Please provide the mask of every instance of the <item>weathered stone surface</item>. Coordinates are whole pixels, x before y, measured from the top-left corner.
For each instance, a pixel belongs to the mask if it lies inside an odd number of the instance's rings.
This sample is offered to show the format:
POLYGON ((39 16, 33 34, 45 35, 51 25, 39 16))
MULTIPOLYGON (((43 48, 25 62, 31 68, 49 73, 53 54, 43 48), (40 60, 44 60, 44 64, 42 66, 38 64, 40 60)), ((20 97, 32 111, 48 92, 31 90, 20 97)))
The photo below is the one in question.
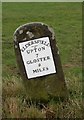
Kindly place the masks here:
POLYGON ((55 98, 66 98, 67 96, 67 90, 66 86, 63 72, 60 59, 59 53, 55 37, 53 30, 49 27, 43 23, 29 23, 31 24, 26 24, 22 26, 18 27, 14 34, 14 45, 17 61, 19 68, 23 81, 24 85, 25 85, 26 91, 27 94, 30 99, 39 100, 44 100, 48 101, 49 99, 54 97, 55 98), (20 41, 21 42, 28 41, 40 38, 44 38, 42 37, 49 37, 51 49, 52 51, 54 62, 56 70, 56 73, 44 76, 28 79, 27 75, 22 58, 21 53, 19 46, 20 41))

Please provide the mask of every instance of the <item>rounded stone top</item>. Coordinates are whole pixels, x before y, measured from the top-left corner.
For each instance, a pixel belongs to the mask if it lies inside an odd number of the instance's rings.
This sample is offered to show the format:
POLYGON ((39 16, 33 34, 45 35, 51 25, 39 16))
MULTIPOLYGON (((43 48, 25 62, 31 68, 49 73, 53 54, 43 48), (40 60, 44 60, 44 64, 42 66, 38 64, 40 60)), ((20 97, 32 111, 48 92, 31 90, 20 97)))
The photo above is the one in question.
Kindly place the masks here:
POLYGON ((15 32, 14 33, 14 39, 15 43, 17 40, 19 42, 29 40, 40 38, 45 37, 49 37, 50 41, 51 39, 54 40, 55 39, 54 35, 55 37, 53 29, 47 25, 43 23, 39 22, 30 22, 32 23, 28 23, 21 26, 17 28, 15 32))

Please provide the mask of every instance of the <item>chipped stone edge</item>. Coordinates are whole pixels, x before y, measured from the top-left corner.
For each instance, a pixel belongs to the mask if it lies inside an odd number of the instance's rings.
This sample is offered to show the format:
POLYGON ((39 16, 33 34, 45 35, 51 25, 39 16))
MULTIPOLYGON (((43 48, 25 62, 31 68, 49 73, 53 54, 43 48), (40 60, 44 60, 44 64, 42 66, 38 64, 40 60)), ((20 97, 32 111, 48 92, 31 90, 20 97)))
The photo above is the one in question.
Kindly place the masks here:
POLYGON ((31 23, 27 23, 19 26, 15 31, 13 35, 14 36, 17 30, 18 30, 22 27, 24 27, 24 26, 33 24, 38 23, 42 25, 47 25, 45 23, 39 22, 29 22, 31 23))
POLYGON ((16 37, 15 33, 21 28, 27 25, 36 24, 37 23, 43 25, 47 25, 45 23, 39 22, 32 22, 28 23, 21 25, 17 28, 13 34, 13 38, 16 43, 15 35, 16 37))
POLYGON ((50 27, 48 25, 48 29, 52 34, 52 40, 56 39, 55 38, 55 34, 54 30, 50 27))
MULTIPOLYGON (((15 31, 13 35, 13 38, 16 43, 16 37, 15 39, 16 35, 15 35, 18 30, 23 27, 27 25, 36 24, 41 24, 43 26, 44 25, 48 27, 48 29, 52 34, 52 40, 56 39, 55 38, 55 33, 53 29, 46 24, 42 22, 29 22, 31 23, 27 23, 19 26, 15 31)), ((22 31, 21 32, 22 34, 22 31)))

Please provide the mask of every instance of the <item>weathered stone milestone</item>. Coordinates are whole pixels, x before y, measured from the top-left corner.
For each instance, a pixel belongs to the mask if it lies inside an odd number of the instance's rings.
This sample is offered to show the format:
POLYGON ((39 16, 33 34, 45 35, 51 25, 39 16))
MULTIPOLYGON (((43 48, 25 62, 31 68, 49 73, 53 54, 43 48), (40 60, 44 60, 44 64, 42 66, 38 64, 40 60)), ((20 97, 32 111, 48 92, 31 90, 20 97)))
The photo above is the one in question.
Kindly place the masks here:
POLYGON ((67 90, 66 86, 63 72, 61 64, 60 59, 58 48, 56 42, 55 36, 53 31, 50 27, 43 23, 37 22, 39 23, 32 23, 26 24, 17 28, 14 34, 14 45, 17 61, 22 78, 26 89, 26 93, 27 93, 29 99, 40 100, 44 100, 48 101, 50 96, 52 97, 50 98, 66 98, 67 96, 67 90))

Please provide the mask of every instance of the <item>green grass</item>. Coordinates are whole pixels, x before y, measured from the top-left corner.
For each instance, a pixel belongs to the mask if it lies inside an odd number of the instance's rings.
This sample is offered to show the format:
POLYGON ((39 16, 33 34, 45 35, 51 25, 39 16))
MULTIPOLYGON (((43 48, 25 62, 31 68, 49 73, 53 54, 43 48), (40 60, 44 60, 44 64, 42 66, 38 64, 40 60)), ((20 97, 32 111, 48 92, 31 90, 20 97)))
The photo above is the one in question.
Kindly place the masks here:
POLYGON ((32 117, 36 118, 37 117, 42 118, 40 117, 45 117, 45 109, 43 112, 36 107, 35 105, 31 105, 30 109, 25 102, 22 102, 23 98, 25 101, 26 97, 23 84, 18 71, 15 55, 14 51, 13 40, 13 34, 16 28, 23 24, 31 22, 42 22, 47 24, 54 29, 56 38, 60 53, 61 60, 65 77, 68 90, 69 90, 69 98, 71 103, 67 102, 63 110, 64 103, 56 103, 52 100, 47 106, 56 112, 56 117, 60 117, 73 118, 80 118, 82 113, 81 107, 82 107, 81 95, 82 89, 82 37, 82 3, 3 3, 2 10, 3 8, 2 20, 3 18, 2 29, 2 43, 3 41, 2 48, 2 59, 3 59, 2 63, 3 89, 3 117, 11 118, 24 117, 32 117))

